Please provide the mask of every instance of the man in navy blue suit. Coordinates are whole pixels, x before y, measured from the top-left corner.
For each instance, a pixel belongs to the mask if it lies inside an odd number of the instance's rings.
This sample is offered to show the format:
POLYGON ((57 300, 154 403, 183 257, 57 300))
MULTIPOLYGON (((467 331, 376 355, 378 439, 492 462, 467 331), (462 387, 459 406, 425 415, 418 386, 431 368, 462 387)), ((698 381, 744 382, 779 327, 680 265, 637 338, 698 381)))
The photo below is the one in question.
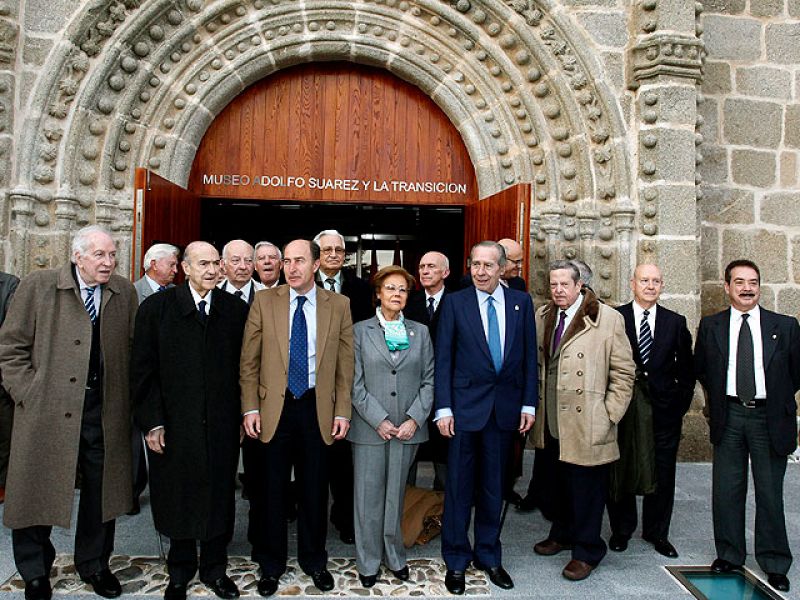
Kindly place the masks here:
POLYGON ((504 248, 492 240, 477 243, 471 250, 471 274, 474 286, 445 296, 440 310, 435 357, 435 416, 440 433, 450 439, 442 533, 442 552, 447 568, 445 585, 453 595, 465 592, 465 572, 470 563, 487 572, 492 582, 503 589, 513 589, 513 582, 502 566, 500 531, 506 461, 515 432, 525 433, 533 426, 538 387, 536 335, 532 300, 528 294, 499 285, 506 261, 504 248), (475 505, 474 550, 468 538, 471 509, 475 505))

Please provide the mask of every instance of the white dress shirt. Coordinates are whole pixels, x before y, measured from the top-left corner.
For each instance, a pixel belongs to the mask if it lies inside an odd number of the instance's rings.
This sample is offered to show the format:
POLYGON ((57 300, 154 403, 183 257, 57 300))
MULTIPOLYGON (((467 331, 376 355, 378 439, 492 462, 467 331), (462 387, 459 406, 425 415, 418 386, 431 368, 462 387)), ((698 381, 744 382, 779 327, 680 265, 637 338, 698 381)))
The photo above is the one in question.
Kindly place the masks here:
MULTIPOLYGON (((97 316, 99 319, 100 314, 102 295, 102 286, 99 284, 95 284, 94 286, 93 297, 94 305, 97 316)), ((87 298, 89 285, 81 278, 80 271, 76 266, 75 271, 81 294, 81 298, 85 306, 86 298, 87 298)))
MULTIPOLYGON (((763 345, 760 322, 760 311, 758 305, 749 312, 748 324, 752 335, 754 354, 754 365, 756 390, 755 399, 766 399, 766 389, 763 356, 763 345)), ((730 335, 729 342, 729 358, 728 362, 726 395, 737 397, 736 380, 736 371, 739 333, 741 328, 743 312, 731 307, 729 331, 730 335)))
MULTIPOLYGON (((316 350, 317 328, 316 312, 317 294, 317 286, 315 285, 305 295, 306 301, 303 306, 303 313, 305 317, 307 330, 308 369, 309 377, 309 388, 315 387, 316 377, 316 350)), ((297 300, 298 294, 294 289, 290 288, 289 317, 289 347, 291 348, 292 323, 297 306, 297 300)))
POLYGON ((145 279, 148 284, 154 293, 159 291, 160 285, 146 274, 144 275, 145 279))
POLYGON ((342 270, 339 270, 334 276, 330 276, 326 274, 320 270, 319 273, 323 288, 330 291, 334 291, 341 294, 342 286, 343 281, 342 270), (330 284, 326 281, 330 278, 334 279, 334 290, 330 290, 330 284))
POLYGON ((644 316, 643 314, 644 310, 649 310, 647 321, 653 338, 655 338, 655 329, 657 304, 648 309, 643 308, 634 300, 632 304, 633 308, 634 320, 637 341, 641 330, 641 323, 644 316))
POLYGON ((252 294, 265 288, 265 286, 261 283, 251 279, 238 290, 230 281, 226 279, 216 286, 221 290, 225 291, 235 296, 237 291, 242 291, 241 299, 249 304, 249 300, 252 294))

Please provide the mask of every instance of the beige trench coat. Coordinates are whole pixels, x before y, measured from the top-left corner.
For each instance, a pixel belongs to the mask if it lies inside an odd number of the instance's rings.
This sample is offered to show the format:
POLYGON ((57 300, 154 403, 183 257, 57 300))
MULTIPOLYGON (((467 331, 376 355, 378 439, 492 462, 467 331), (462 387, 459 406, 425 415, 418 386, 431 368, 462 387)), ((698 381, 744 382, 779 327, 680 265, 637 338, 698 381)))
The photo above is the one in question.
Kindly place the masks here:
MULTIPOLYGON (((92 328, 70 265, 60 268, 32 273, 21 281, 0 334, 0 365, 4 385, 15 402, 15 410, 3 523, 12 529, 36 525, 70 526, 79 446, 82 410, 89 362, 92 328)), ((105 450, 102 513, 103 522, 113 519, 129 510, 132 502, 129 373, 130 350, 135 316, 138 306, 136 294, 131 282, 113 274, 102 293, 100 334, 103 356, 103 396, 102 419, 105 450)))
MULTIPOLYGON (((635 370, 635 366, 622 315, 612 308, 600 303, 591 291, 586 289, 583 302, 562 339, 558 370, 558 426, 561 461, 582 466, 602 465, 618 460, 617 425, 622 418, 631 400, 635 370)), ((533 434, 534 445, 538 448, 543 448, 546 422, 544 395, 549 357, 549 346, 558 310, 552 302, 539 309, 536 314, 540 399, 533 434)))

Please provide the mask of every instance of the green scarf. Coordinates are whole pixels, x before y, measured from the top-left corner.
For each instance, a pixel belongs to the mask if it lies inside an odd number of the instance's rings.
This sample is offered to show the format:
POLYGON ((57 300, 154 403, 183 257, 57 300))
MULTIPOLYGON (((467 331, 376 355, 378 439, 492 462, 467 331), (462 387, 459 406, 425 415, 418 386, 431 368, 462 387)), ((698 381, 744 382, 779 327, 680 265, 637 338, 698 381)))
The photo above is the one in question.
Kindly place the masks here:
POLYGON ((393 321, 387 321, 381 311, 380 307, 376 307, 376 315, 384 331, 385 341, 389 350, 393 352, 395 351, 408 349, 410 345, 407 330, 404 322, 404 318, 401 311, 398 319, 393 321))

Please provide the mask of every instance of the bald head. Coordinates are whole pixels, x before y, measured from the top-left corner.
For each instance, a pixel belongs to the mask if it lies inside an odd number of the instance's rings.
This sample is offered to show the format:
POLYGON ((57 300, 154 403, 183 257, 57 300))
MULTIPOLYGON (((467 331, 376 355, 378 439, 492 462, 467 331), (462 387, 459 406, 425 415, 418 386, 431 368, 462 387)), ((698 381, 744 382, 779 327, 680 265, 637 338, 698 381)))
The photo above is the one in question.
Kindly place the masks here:
POLYGON ((444 281, 450 274, 448 258, 441 252, 432 251, 424 254, 419 263, 419 273, 420 281, 423 287, 429 295, 434 295, 440 291, 444 286, 444 281))
POLYGON ((220 266, 220 258, 216 248, 207 242, 196 241, 189 244, 185 250, 182 265, 190 286, 202 297, 215 287, 220 266))
POLYGON ((505 238, 497 241, 505 250, 507 259, 504 271, 502 275, 502 279, 509 279, 520 276, 523 262, 523 248, 516 240, 505 238))
POLYGON ((633 277, 631 280, 631 288, 634 295, 634 299, 638 305, 645 309, 650 309, 657 303, 663 288, 663 279, 661 271, 659 267, 653 264, 640 264, 635 268, 633 277))

